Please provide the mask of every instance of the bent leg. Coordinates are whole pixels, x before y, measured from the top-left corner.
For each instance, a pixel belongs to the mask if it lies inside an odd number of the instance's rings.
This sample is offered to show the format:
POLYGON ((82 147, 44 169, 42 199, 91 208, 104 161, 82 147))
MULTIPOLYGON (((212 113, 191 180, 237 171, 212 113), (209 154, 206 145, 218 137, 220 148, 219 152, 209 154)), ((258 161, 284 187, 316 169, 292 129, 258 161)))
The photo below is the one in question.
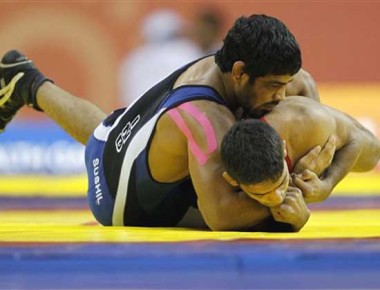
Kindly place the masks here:
POLYGON ((50 82, 44 82, 39 88, 37 92, 37 101, 38 105, 45 113, 49 117, 54 121, 76 140, 85 145, 94 130, 106 116, 106 114, 93 104, 87 100, 76 97, 50 82))
POLYGON ((40 111, 45 111, 45 113, 75 139, 85 145, 96 126, 107 116, 99 108, 87 101, 74 96, 55 85, 38 70, 31 60, 22 53, 16 50, 9 50, 2 58, 0 62, 0 132, 4 131, 5 127, 10 123, 20 108, 26 105, 40 111))

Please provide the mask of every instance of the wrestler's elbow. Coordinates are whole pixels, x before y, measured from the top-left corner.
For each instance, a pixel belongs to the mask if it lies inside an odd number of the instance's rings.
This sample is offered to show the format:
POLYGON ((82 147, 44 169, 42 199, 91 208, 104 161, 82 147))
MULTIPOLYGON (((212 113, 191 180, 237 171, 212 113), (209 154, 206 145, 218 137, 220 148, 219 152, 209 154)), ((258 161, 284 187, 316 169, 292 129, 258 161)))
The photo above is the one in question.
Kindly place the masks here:
POLYGON ((376 143, 374 147, 375 148, 374 159, 374 164, 373 168, 374 167, 378 164, 380 163, 380 142, 377 138, 375 143, 376 143))
POLYGON ((369 162, 367 162, 366 166, 363 166, 361 171, 364 172, 373 170, 379 163, 380 166, 380 153, 378 150, 377 153, 372 156, 373 157, 369 159, 369 162))
POLYGON ((364 172, 369 171, 373 169, 379 164, 380 160, 380 141, 374 137, 371 141, 372 142, 368 142, 362 146, 360 155, 352 171, 359 172, 364 172))

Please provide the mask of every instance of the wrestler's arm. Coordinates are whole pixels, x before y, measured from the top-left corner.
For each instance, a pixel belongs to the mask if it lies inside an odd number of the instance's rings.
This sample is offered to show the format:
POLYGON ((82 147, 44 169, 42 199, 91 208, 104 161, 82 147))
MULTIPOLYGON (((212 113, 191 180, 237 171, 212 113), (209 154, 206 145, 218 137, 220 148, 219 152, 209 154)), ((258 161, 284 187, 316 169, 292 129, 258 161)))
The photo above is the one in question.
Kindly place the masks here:
MULTIPOLYGON (((208 226, 213 230, 219 231, 232 230, 244 230, 260 223, 271 216, 269 209, 263 206, 226 182, 223 177, 224 167, 220 155, 220 144, 225 133, 234 124, 235 119, 231 112, 226 108, 222 106, 209 105, 206 115, 212 126, 217 140, 217 147, 212 153, 208 154, 208 159, 205 164, 201 165, 188 145, 189 150, 188 155, 190 175, 198 198, 198 207, 208 226)), ((189 126, 196 141, 201 147, 205 153, 207 149, 207 144, 203 128, 198 124, 193 122, 186 114, 182 114, 185 120, 189 126)))
POLYGON ((306 71, 302 69, 300 69, 293 77, 293 81, 286 86, 286 96, 302 96, 310 98, 315 100, 319 102, 320 101, 319 94, 316 83, 311 75, 306 71))
POLYGON ((334 116, 335 128, 334 133, 338 139, 339 149, 335 154, 331 165, 327 168, 319 179, 316 175, 309 171, 304 171, 299 178, 293 180, 297 186, 303 191, 305 198, 308 202, 317 202, 325 200, 329 195, 337 184, 351 171, 367 171, 373 169, 379 160, 380 156, 380 141, 371 133, 353 118, 341 112, 331 109, 330 114, 334 116))
POLYGON ((334 159, 330 167, 326 169, 326 170, 322 177, 324 181, 330 184, 331 190, 334 188, 337 183, 351 171, 362 172, 372 170, 380 160, 380 142, 375 136, 355 119, 345 113, 336 111, 335 114, 336 124, 336 135, 344 142, 343 147, 338 150, 335 154, 334 159))
MULTIPOLYGON (((332 164, 325 171, 320 178, 322 182, 320 192, 316 191, 312 199, 308 198, 308 202, 319 202, 325 200, 330 194, 336 185, 351 171, 353 167, 356 162, 361 150, 361 142, 351 141, 343 146, 342 148, 336 151, 332 164)), ((311 176, 307 177, 308 174, 306 173, 303 178, 307 179, 312 178, 311 176)))
MULTIPOLYGON (((215 151, 208 154, 208 159, 205 164, 201 164, 191 150, 188 151, 189 169, 193 184, 198 197, 198 207, 208 226, 213 230, 249 230, 253 227, 272 217, 271 211, 266 207, 251 198, 243 192, 233 187, 227 182, 223 178, 224 167, 220 155, 220 145, 224 135, 234 123, 235 119, 231 112, 223 106, 214 104, 213 106, 208 106, 208 110, 203 112, 210 122, 214 130, 218 145, 215 151)), ((276 209, 279 213, 277 217, 281 215, 281 222, 290 224, 293 231, 298 231, 306 222, 308 218, 307 211, 304 205, 294 198, 290 198, 288 202, 283 207, 276 209)), ((193 134, 194 138, 205 153, 207 146, 204 130, 197 123, 193 122, 186 113, 181 115, 183 115, 193 134)))
POLYGON ((358 121, 347 115, 347 116, 352 122, 355 129, 351 130, 351 133, 354 134, 351 138, 353 140, 359 140, 360 144, 360 152, 355 163, 350 171, 359 172, 364 172, 372 170, 376 166, 380 160, 380 141, 367 129, 358 122, 358 121))

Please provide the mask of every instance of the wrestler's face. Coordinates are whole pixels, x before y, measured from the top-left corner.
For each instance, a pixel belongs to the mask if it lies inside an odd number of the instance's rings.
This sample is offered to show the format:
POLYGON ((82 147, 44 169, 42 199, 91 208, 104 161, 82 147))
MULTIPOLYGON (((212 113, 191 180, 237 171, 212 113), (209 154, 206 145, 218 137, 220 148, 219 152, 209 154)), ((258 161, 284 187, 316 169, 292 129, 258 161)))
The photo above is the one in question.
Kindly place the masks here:
POLYGON ((239 83, 235 90, 240 105, 249 116, 256 118, 260 117, 271 111, 281 100, 284 100, 285 96, 286 85, 292 81, 292 75, 269 75, 256 78, 253 84, 250 84, 248 74, 247 76, 247 81, 239 83))
POLYGON ((287 165, 284 160, 284 168, 283 172, 279 178, 276 181, 268 180, 258 183, 248 185, 240 184, 240 188, 249 196, 263 205, 269 207, 275 207, 281 205, 284 201, 289 184, 289 173, 287 165))

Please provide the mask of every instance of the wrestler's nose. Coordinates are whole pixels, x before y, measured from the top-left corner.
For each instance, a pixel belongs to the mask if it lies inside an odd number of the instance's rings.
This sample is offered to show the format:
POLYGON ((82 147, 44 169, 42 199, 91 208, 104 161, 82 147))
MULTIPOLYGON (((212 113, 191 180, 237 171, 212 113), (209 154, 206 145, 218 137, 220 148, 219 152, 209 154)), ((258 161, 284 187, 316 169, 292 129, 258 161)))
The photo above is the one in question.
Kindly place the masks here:
POLYGON ((277 91, 276 92, 273 99, 278 102, 284 100, 285 98, 285 92, 286 88, 285 86, 277 91))

